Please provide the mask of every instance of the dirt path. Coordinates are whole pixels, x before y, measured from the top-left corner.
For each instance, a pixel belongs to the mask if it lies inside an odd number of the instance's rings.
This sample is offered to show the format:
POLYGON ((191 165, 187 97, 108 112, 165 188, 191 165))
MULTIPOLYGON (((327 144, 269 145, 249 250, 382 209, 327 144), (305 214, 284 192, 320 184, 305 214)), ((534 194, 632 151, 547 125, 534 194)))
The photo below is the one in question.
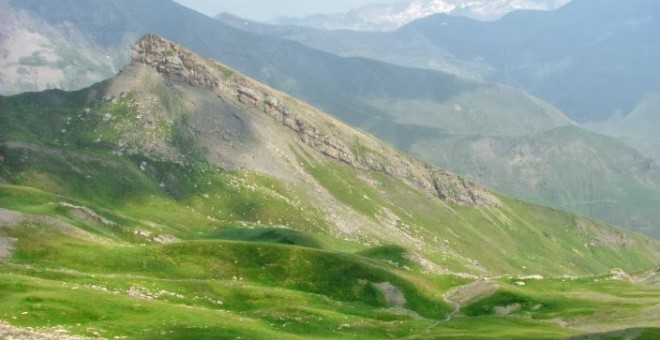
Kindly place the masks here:
POLYGON ((14 224, 20 220, 23 214, 13 211, 0 208, 0 228, 2 228, 6 226, 10 226, 14 224))

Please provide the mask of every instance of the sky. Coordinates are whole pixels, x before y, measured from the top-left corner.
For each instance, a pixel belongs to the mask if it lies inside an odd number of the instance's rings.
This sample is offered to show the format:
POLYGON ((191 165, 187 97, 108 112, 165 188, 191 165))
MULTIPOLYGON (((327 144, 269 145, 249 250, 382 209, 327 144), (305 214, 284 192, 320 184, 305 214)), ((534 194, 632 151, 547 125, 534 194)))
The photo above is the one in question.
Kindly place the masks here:
POLYGON ((319 13, 336 13, 345 11, 349 9, 354 8, 373 3, 390 3, 394 0, 174 0, 177 2, 191 8, 208 15, 213 16, 222 12, 228 12, 249 19, 260 21, 266 21, 277 17, 288 16, 300 16, 319 13))

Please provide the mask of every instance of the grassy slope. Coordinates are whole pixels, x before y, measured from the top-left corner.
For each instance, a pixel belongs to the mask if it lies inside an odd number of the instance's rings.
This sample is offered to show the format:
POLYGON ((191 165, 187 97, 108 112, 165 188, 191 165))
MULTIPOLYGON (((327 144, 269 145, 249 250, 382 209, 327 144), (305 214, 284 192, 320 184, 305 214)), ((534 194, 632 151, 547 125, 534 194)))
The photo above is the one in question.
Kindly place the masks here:
MULTIPOLYGON (((0 207, 57 219, 30 218, 12 227, 0 229, 0 235, 18 239, 12 259, 1 266, 1 319, 17 325, 35 327, 66 325, 72 332, 86 335, 156 337, 164 333, 179 337, 248 335, 257 338, 360 336, 365 338, 402 337, 409 335, 454 336, 480 335, 557 337, 583 333, 540 320, 482 315, 461 317, 442 323, 452 308, 441 298, 444 291, 470 281, 449 275, 430 274, 428 263, 415 261, 411 254, 421 255, 443 270, 495 273, 560 275, 604 273, 616 265, 632 272, 653 266, 656 243, 567 214, 501 197, 502 208, 471 208, 447 205, 398 180, 382 175, 364 172, 308 154, 313 150, 294 145, 304 170, 345 207, 367 218, 378 220, 386 209, 393 217, 389 222, 416 240, 393 240, 384 233, 373 238, 383 246, 370 250, 363 244, 334 238, 325 212, 311 205, 303 191, 272 178, 249 171, 226 171, 208 165, 194 152, 180 163, 176 152, 191 145, 177 138, 179 120, 161 122, 154 133, 172 147, 158 154, 167 159, 157 161, 139 154, 119 156, 113 147, 123 138, 118 129, 140 112, 131 91, 111 101, 100 99, 104 83, 90 89, 72 93, 54 92, 0 98, 0 131, 4 141, 23 141, 4 144, 0 149, 0 207), (407 300, 406 311, 388 308, 387 298, 374 284, 385 282, 393 284, 407 300), (85 206, 115 223, 109 223, 58 202, 85 206), (173 244, 158 244, 161 238, 182 240, 173 244), (104 121, 107 112, 114 118, 104 121), (590 244, 596 239, 605 244, 590 244)), ((622 307, 633 313, 659 293, 651 288, 649 297, 622 307)), ((562 295, 561 289, 556 293, 567 302, 575 298, 562 295)), ((631 285, 622 285, 624 291, 637 289, 631 285)))
POLYGON ((247 336, 255 338, 332 337, 358 336, 364 338, 419 336, 435 336, 544 337, 553 338, 574 335, 595 330, 606 331, 632 326, 641 327, 653 326, 657 320, 638 313, 656 311, 660 297, 659 287, 646 287, 602 279, 528 281, 524 288, 512 284, 519 279, 501 279, 502 289, 492 296, 469 304, 452 320, 443 321, 450 308, 441 298, 441 293, 469 281, 448 276, 439 276, 399 270, 389 264, 350 254, 286 245, 215 240, 185 242, 169 245, 141 245, 123 241, 99 244, 90 244, 65 233, 59 233, 50 226, 31 223, 3 232, 19 239, 13 260, 0 266, 2 318, 18 326, 39 328, 61 326, 73 333, 85 335, 155 337, 160 334, 180 338, 247 336), (403 291, 408 301, 407 308, 420 314, 385 308, 383 297, 366 282, 390 282, 403 291), (494 308, 520 303, 521 308, 508 317, 497 316, 494 308), (558 318, 576 329, 564 328, 555 323, 558 318))

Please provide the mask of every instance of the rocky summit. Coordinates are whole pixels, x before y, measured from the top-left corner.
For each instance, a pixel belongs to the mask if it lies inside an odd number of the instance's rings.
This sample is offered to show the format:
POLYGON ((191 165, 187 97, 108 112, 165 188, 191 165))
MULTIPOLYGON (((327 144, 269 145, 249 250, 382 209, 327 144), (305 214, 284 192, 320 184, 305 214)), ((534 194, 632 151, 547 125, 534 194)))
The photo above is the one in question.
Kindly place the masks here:
POLYGON ((438 197, 447 202, 456 203, 467 206, 499 205, 498 199, 487 191, 452 174, 411 158, 383 145, 318 111, 298 103, 296 110, 292 109, 283 104, 282 95, 257 83, 249 78, 240 76, 229 79, 222 79, 214 74, 211 68, 205 66, 206 61, 173 43, 152 34, 148 34, 139 40, 132 49, 132 59, 134 63, 139 63, 154 67, 170 81, 182 82, 191 86, 208 89, 220 97, 229 100, 236 99, 239 105, 249 110, 261 111, 296 134, 300 141, 329 158, 342 162, 356 169, 378 172, 401 179, 422 190, 438 197), (351 144, 358 144, 370 151, 361 153, 351 149, 351 144))

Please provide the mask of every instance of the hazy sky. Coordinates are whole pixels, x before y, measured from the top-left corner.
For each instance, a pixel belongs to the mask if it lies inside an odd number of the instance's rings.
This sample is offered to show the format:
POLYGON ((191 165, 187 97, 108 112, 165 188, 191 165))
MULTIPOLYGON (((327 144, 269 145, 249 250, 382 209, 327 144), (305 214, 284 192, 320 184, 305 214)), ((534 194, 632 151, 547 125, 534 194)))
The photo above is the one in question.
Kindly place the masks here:
POLYGON ((298 16, 317 13, 333 13, 345 11, 349 9, 372 3, 390 3, 394 0, 174 0, 184 5, 206 14, 212 16, 221 12, 229 12, 249 19, 258 20, 268 20, 276 17, 287 16, 298 16))

